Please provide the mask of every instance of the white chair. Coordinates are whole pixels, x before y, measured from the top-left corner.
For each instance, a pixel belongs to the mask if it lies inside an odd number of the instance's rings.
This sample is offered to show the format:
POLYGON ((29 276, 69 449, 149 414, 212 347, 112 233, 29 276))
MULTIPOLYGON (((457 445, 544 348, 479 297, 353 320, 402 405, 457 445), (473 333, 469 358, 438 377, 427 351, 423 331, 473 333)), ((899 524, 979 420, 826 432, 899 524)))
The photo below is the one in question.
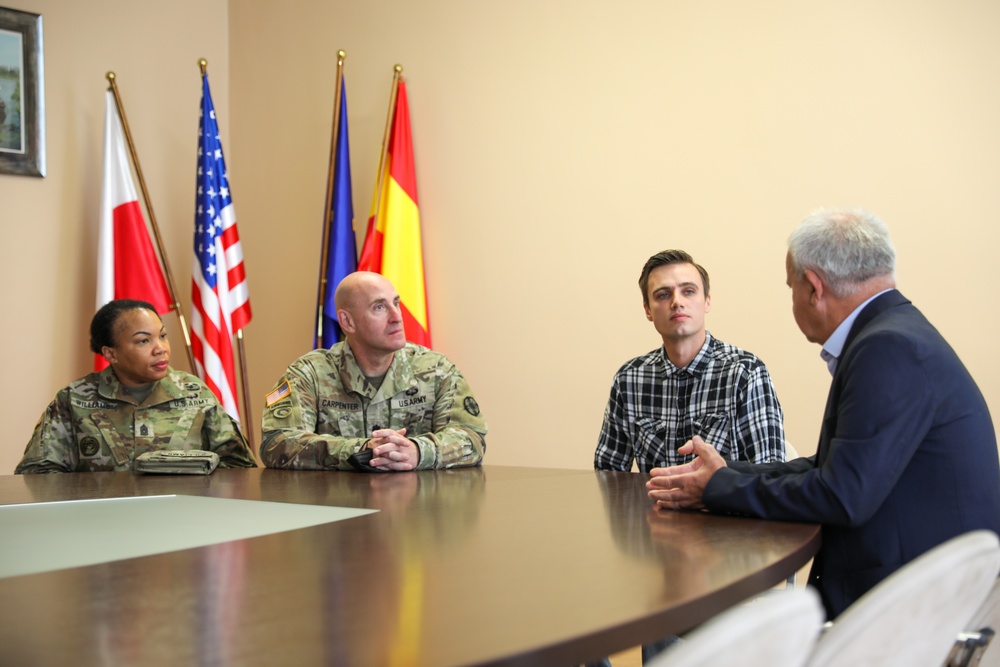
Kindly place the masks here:
POLYGON ((654 658, 644 667, 685 667, 738 665, 742 667, 801 667, 809 654, 822 625, 824 613, 818 596, 812 588, 795 590, 780 591, 725 611, 684 636, 682 640, 654 658))
POLYGON ((1000 568, 1000 539, 990 531, 974 531, 949 540, 912 561, 875 586, 835 619, 819 639, 807 664, 811 667, 857 667, 867 665, 883 667, 940 667, 946 659, 958 633, 965 628, 988 595, 1000 568))

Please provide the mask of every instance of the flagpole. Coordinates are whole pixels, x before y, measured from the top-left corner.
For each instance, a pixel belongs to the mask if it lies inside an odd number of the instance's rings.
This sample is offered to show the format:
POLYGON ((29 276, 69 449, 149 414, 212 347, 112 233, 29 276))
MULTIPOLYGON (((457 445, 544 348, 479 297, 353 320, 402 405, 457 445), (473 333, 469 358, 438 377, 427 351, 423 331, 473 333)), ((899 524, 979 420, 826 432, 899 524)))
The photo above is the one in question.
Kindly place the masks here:
POLYGON ((337 145, 339 134, 340 114, 344 61, 346 57, 346 52, 340 49, 338 56, 330 155, 329 161, 321 252, 320 276, 317 300, 316 317, 316 332, 314 340, 314 348, 320 347, 323 337, 324 309, 327 290, 327 271, 329 259, 329 240, 332 221, 332 204, 334 193, 335 172, 337 145))
POLYGON ((398 64, 394 66, 394 74, 391 89, 389 105, 380 156, 375 201, 373 205, 373 219, 375 228, 377 228, 381 201, 384 177, 384 169, 395 110, 395 101, 397 94, 399 81, 403 69, 402 65, 398 64))
POLYGON ((116 75, 112 70, 105 75, 109 82, 109 89, 113 94, 126 141, 142 194, 149 219, 150 226, 154 235, 160 260, 163 266, 166 281, 172 303, 171 308, 177 315, 185 341, 187 354, 191 370, 195 372, 196 367, 188 328, 179 302, 176 296, 172 274, 157 223, 128 123, 116 82, 116 75))
MULTIPOLYGON (((252 414, 250 404, 250 397, 244 340, 243 331, 242 327, 235 331, 240 360, 240 374, 244 417, 243 422, 245 426, 244 430, 244 434, 248 441, 251 451, 256 451, 253 434, 253 425, 249 422, 252 414)), ((204 58, 199 58, 198 63, 203 79, 207 76, 207 60, 204 58)))
POLYGON ((244 434, 247 439, 250 448, 252 452, 256 452, 253 424, 249 422, 251 413, 250 402, 247 380, 247 365, 243 333, 243 329, 239 328, 236 333, 240 361, 241 383, 243 395, 244 421, 244 434))

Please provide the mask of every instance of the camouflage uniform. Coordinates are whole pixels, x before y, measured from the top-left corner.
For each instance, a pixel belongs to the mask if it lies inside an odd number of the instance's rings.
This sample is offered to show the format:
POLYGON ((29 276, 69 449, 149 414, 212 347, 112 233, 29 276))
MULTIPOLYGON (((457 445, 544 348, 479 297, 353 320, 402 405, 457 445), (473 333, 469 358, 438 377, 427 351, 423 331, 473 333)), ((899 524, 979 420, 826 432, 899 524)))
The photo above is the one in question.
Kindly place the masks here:
POLYGON ((484 456, 487 427, 469 386, 457 368, 442 354, 411 343, 398 351, 380 387, 376 389, 365 377, 347 343, 341 342, 328 349, 313 350, 292 363, 267 397, 262 422, 263 433, 260 455, 265 466, 276 468, 352 470, 347 458, 366 444, 374 430, 407 428, 406 437, 415 442, 421 454, 417 469, 445 468, 478 465, 484 456))
POLYGON ((125 390, 110 367, 99 373, 92 373, 75 381, 59 392, 42 416, 14 473, 116 471, 131 470, 134 459, 146 451, 198 449, 215 451, 220 457, 220 467, 257 467, 254 458, 242 433, 205 384, 195 376, 173 369, 154 385, 148 396, 140 403, 125 390))

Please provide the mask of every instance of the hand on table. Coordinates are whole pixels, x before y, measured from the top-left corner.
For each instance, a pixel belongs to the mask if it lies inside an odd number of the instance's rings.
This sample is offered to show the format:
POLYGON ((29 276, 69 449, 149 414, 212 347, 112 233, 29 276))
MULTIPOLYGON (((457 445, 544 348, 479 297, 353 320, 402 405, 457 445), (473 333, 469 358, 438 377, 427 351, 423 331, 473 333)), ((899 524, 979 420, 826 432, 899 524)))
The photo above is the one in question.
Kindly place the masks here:
POLYGON ((711 444, 707 443, 699 436, 695 436, 677 451, 682 454, 695 454, 697 458, 686 464, 650 470, 651 478, 646 485, 649 490, 648 496, 659 506, 674 509, 703 509, 702 495, 709 480, 719 468, 726 467, 725 460, 711 444))

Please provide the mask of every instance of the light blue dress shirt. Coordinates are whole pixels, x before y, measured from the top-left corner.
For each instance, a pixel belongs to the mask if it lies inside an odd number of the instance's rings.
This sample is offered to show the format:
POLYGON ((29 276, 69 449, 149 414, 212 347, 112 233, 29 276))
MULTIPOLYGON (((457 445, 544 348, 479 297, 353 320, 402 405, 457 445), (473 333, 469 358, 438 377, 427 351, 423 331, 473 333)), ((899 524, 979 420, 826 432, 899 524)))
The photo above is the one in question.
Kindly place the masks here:
POLYGON ((831 376, 835 373, 838 360, 842 353, 848 335, 858 315, 871 301, 894 288, 889 288, 874 295, 858 306, 836 329, 823 345, 820 353, 821 357, 826 363, 831 376))

